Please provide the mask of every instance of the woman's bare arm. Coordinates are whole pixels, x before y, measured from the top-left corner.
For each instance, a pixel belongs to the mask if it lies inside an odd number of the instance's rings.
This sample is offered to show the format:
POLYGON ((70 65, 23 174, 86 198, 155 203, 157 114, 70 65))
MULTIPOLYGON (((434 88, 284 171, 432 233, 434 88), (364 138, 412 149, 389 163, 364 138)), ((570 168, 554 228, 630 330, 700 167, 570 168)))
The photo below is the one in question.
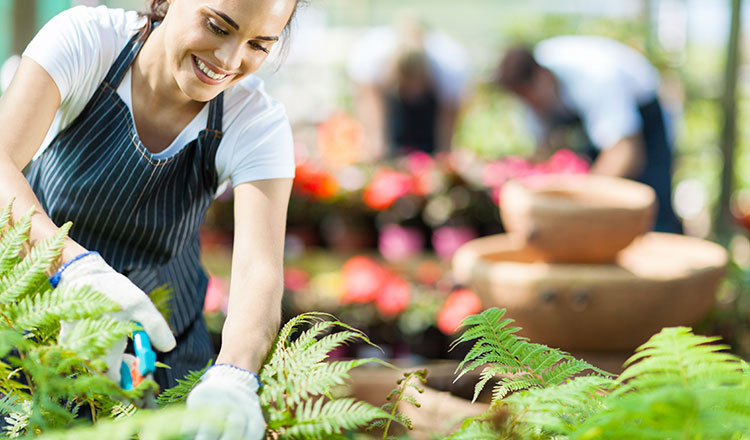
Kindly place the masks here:
POLYGON ((257 373, 278 331, 281 316, 281 299, 283 292, 283 252, 287 207, 293 179, 270 179, 240 184, 234 190, 235 227, 228 315, 222 331, 222 344, 217 363, 229 363, 257 373))
MULTIPOLYGON (((40 146, 52 122, 61 100, 59 89, 50 76, 38 63, 24 56, 8 89, 0 98, 0 206, 5 206, 11 198, 15 199, 13 207, 13 218, 18 219, 29 211, 32 207, 36 208, 32 218, 31 239, 32 244, 50 237, 58 230, 58 226, 42 211, 40 203, 22 173, 23 168, 29 163, 40 146)), ((69 238, 63 248, 63 261, 67 261, 86 250, 69 238)))

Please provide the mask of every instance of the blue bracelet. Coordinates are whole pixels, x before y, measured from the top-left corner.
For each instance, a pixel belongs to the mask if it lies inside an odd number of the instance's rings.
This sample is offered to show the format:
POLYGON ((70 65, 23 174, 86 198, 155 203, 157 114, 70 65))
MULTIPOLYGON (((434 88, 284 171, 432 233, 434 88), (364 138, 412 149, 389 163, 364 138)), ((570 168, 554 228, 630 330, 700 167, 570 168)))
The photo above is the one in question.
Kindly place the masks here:
POLYGON ((96 251, 89 251, 84 253, 77 256, 66 263, 61 267, 58 270, 53 276, 48 279, 53 288, 56 288, 60 281, 61 276, 63 271, 71 264, 76 261, 82 258, 91 254, 100 254, 96 251))
POLYGON ((211 368, 218 366, 224 366, 247 373, 251 374, 257 381, 259 386, 259 388, 263 386, 263 384, 259 376, 255 373, 249 370, 244 369, 236 366, 232 364, 224 363, 220 363, 218 364, 214 364, 211 368))

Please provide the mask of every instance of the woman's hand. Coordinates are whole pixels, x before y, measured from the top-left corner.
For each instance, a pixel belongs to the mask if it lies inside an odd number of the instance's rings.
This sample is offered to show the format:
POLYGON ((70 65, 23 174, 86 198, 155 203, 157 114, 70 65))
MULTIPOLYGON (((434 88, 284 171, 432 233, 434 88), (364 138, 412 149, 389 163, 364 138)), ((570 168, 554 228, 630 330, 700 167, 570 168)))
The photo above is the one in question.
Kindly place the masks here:
POLYGON ((209 421, 200 425, 194 440, 221 440, 226 439, 249 440, 259 440, 264 437, 265 429, 265 424, 257 392, 260 385, 257 375, 249 371, 227 364, 217 364, 208 369, 197 386, 189 394, 186 401, 188 410, 202 410, 221 418, 213 423, 209 421))
MULTIPOLYGON (((140 323, 149 337, 154 348, 161 351, 169 351, 175 347, 176 341, 167 323, 146 294, 126 277, 116 271, 96 252, 89 252, 75 258, 61 268, 51 280, 54 287, 69 288, 88 286, 95 290, 100 292, 119 305, 121 310, 112 314, 114 318, 125 322, 132 321, 140 323)), ((120 383, 120 366, 126 343, 124 338, 114 344, 104 357, 108 367, 107 376, 116 382, 120 383)), ((60 339, 63 340, 75 327, 75 321, 61 323, 60 339)))

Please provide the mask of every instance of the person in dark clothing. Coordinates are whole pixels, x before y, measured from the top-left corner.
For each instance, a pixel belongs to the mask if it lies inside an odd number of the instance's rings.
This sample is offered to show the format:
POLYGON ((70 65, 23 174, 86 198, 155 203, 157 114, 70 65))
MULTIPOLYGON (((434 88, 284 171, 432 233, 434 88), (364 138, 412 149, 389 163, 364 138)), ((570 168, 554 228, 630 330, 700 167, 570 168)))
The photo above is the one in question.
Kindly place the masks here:
POLYGON ((658 96, 660 79, 657 70, 637 51, 621 43, 603 37, 583 36, 561 36, 538 42, 533 51, 525 47, 516 47, 506 53, 499 66, 496 78, 498 85, 519 97, 527 106, 531 128, 538 140, 540 149, 550 151, 576 143, 592 161, 591 172, 633 179, 648 185, 655 190, 658 206, 658 212, 654 230, 662 232, 682 233, 682 226, 674 212, 671 201, 672 147, 670 126, 658 96))

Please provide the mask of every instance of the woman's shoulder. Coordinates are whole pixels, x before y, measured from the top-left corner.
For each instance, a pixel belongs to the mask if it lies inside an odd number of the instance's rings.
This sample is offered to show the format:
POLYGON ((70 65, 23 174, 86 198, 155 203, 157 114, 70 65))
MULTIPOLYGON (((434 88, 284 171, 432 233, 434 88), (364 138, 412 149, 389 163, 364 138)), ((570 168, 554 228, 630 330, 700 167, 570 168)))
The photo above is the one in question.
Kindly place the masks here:
POLYGON ((249 75, 229 89, 225 95, 225 110, 230 121, 242 125, 250 125, 262 119, 267 121, 271 119, 283 124, 287 122, 286 112, 282 103, 271 95, 266 89, 262 79, 253 75, 249 75))
POLYGON ((71 25, 81 31, 87 32, 115 34, 122 37, 127 38, 137 31, 145 22, 145 17, 141 16, 137 11, 127 11, 123 9, 102 6, 92 7, 83 5, 79 5, 68 9, 57 15, 53 20, 58 21, 58 25, 71 25))

